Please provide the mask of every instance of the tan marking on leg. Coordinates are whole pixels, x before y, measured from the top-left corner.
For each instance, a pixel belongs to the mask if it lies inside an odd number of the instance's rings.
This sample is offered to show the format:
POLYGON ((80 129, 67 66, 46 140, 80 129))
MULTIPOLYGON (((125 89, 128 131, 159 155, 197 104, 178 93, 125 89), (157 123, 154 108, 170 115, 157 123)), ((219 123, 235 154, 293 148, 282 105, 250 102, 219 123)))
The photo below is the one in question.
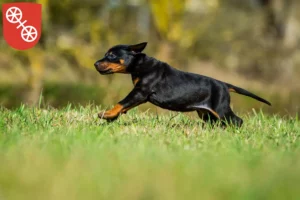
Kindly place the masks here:
POLYGON ((127 108, 122 109, 122 111, 120 112, 125 113, 129 110, 142 104, 146 102, 145 100, 145 102, 141 102, 137 104, 127 108))
POLYGON ((208 110, 213 114, 213 115, 219 119, 220 119, 220 115, 219 117, 218 113, 211 109, 208 110))
POLYGON ((114 109, 113 107, 112 109, 105 112, 99 113, 99 115, 97 115, 101 118, 107 119, 111 119, 115 118, 122 112, 123 106, 119 104, 118 103, 115 107, 114 105, 114 109))
MULTIPOLYGON (((196 108, 199 108, 201 111, 201 109, 209 111, 212 115, 213 114, 216 118, 220 119, 220 117, 218 113, 211 109, 205 106, 200 106, 196 108)), ((200 112, 203 113, 203 111, 200 112)))
POLYGON ((122 113, 125 113, 129 110, 137 106, 132 106, 127 108, 126 108, 122 110, 122 113))

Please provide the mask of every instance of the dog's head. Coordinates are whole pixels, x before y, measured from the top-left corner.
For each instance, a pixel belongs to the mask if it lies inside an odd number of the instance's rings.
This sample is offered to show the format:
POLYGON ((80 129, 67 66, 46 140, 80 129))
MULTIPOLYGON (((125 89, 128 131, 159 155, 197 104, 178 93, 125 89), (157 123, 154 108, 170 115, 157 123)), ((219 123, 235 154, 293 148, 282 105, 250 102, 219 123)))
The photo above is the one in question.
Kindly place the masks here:
POLYGON ((103 58, 95 62, 94 65, 97 70, 101 74, 124 73, 130 73, 129 67, 136 61, 136 59, 142 56, 146 56, 142 52, 145 48, 147 44, 147 42, 137 44, 133 45, 117 45, 113 47, 108 50, 103 58))

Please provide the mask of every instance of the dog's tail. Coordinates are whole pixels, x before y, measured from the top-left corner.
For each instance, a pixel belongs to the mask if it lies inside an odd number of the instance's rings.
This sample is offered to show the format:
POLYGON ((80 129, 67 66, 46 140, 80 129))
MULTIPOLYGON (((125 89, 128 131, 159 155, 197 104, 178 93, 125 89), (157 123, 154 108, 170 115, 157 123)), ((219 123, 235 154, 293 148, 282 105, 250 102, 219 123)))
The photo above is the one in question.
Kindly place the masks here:
POLYGON ((245 95, 246 96, 251 97, 255 99, 271 106, 271 103, 264 99, 246 90, 230 84, 226 83, 226 84, 228 87, 230 92, 235 92, 239 94, 245 95))

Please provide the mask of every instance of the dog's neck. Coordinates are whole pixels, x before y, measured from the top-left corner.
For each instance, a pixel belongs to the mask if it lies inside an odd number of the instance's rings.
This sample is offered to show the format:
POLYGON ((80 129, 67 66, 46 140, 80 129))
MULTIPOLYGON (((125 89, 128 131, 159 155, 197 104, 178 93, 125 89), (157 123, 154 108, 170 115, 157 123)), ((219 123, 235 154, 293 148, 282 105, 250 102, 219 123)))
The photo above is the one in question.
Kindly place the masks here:
POLYGON ((157 70, 157 68, 165 68, 163 67, 169 65, 166 63, 149 56, 145 55, 144 57, 140 58, 140 59, 135 66, 135 72, 133 73, 140 74, 146 74, 155 70, 157 70))

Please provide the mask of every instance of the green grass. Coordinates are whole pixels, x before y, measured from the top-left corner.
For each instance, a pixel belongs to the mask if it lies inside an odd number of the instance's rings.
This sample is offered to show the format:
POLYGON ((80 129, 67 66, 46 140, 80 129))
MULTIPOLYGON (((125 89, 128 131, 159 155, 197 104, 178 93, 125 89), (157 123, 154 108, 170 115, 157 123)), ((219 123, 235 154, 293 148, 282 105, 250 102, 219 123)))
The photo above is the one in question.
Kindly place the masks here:
POLYGON ((115 122, 109 123, 97 119, 96 114, 101 109, 92 106, 73 108, 69 106, 61 110, 30 108, 22 106, 14 110, 0 109, 0 200, 23 199, 35 199, 52 200, 67 199, 100 199, 145 200, 158 199, 165 200, 188 199, 256 199, 300 199, 300 124, 298 119, 292 118, 283 119, 277 116, 266 116, 261 112, 242 116, 245 122, 241 129, 230 128, 226 129, 206 127, 202 127, 200 120, 191 116, 173 112, 162 115, 155 115, 135 109, 122 116, 115 122))

